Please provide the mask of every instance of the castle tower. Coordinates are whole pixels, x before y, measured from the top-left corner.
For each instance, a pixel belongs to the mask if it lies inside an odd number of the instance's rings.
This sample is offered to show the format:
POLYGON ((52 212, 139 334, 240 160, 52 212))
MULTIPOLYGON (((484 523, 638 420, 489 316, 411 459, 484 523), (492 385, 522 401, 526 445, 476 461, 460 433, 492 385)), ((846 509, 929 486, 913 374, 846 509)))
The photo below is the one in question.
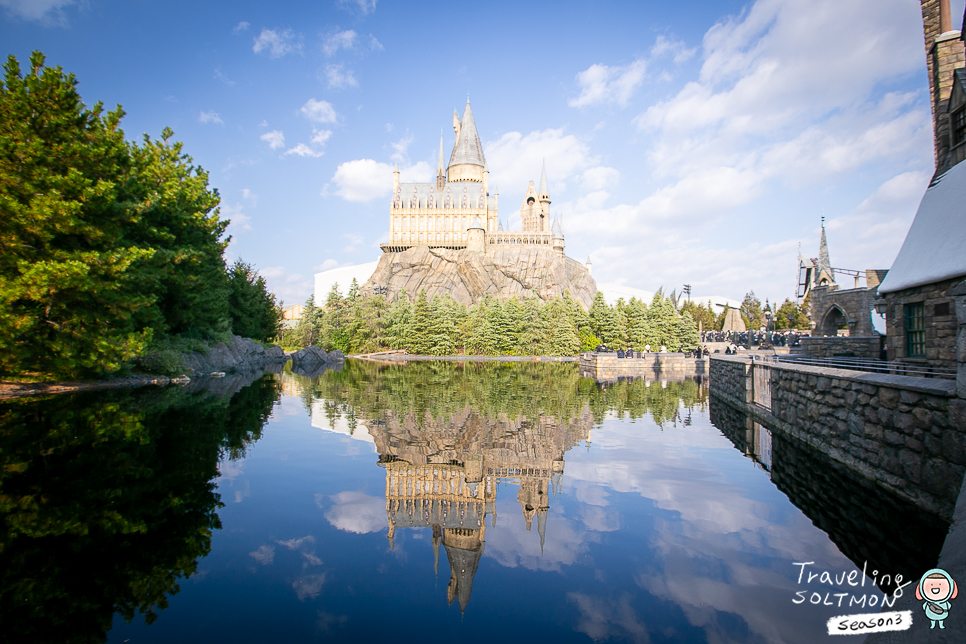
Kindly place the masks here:
POLYGON ((560 254, 563 255, 565 250, 564 236, 559 219, 555 218, 552 229, 553 237, 553 249, 560 254))
POLYGON ((539 217, 537 230, 540 232, 548 232, 550 223, 549 217, 550 213, 550 205, 551 201, 549 196, 545 160, 544 160, 541 173, 540 186, 537 195, 537 200, 539 204, 539 217))
POLYGON ((479 216, 474 216, 472 221, 467 230, 467 250, 483 253, 485 249, 485 230, 479 216))
POLYGON ((954 29, 948 0, 920 0, 923 19, 924 42, 926 53, 934 131, 934 141, 935 163, 937 170, 945 165, 950 146, 950 123, 947 111, 955 70, 966 66, 966 57, 960 31, 954 29))
POLYGON ((522 228, 523 232, 539 232, 539 206, 537 203, 537 193, 534 187, 533 181, 530 181, 528 187, 521 210, 522 228))
POLYGON ((443 144, 443 138, 441 134, 438 159, 436 183, 436 187, 438 191, 442 192, 446 181, 446 170, 444 165, 443 144))
POLYGON ((592 265, 591 260, 589 255, 588 257, 585 266, 588 272, 588 274, 592 274, 592 265))
POLYGON ((462 120, 458 120, 454 111, 454 129, 456 133, 456 140, 447 171, 447 178, 449 182, 473 181, 483 182, 484 178, 483 174, 485 165, 485 160, 481 143, 478 134, 469 100, 467 100, 462 120))

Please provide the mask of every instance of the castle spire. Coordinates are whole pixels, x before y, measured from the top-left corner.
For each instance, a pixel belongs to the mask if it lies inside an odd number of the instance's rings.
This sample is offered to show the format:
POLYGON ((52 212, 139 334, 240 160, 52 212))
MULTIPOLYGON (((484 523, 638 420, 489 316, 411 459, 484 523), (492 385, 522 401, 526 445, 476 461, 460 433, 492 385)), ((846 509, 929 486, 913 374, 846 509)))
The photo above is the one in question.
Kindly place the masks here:
MULTIPOLYGON (((473 114, 469 101, 467 101, 462 119, 457 121, 454 111, 454 127, 457 131, 456 138, 448 169, 452 171, 453 166, 463 165, 472 166, 480 166, 472 174, 481 173, 485 160, 473 114)), ((455 177, 451 175, 449 180, 465 180, 470 177, 460 176, 468 171, 464 170, 455 177)), ((482 176, 478 177, 472 180, 482 180, 482 176)))
POLYGON ((549 197, 546 169, 545 159, 544 158, 542 169, 539 191, 538 195, 541 197, 549 197))
POLYGON ((439 150, 437 170, 437 176, 444 176, 445 174, 444 158, 443 147, 443 137, 441 133, 439 150))
POLYGON ((823 272, 824 278, 828 280, 828 283, 834 283, 834 278, 833 271, 831 266, 826 236, 824 216, 823 215, 822 220, 821 236, 819 256, 817 266, 817 280, 820 285, 823 280, 823 272))

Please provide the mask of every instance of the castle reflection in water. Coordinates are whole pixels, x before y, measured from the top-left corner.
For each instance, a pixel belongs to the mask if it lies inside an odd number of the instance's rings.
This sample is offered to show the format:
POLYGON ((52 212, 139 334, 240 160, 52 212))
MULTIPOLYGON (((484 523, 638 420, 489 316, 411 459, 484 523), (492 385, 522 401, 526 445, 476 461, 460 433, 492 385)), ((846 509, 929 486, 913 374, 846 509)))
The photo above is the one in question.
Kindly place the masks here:
POLYGON ((499 485, 518 485, 517 499, 527 527, 543 548, 551 499, 559 492, 567 451, 581 443, 590 444, 592 428, 610 413, 635 418, 650 414, 655 421, 688 424, 688 406, 706 401, 706 385, 690 380, 651 387, 650 379, 600 385, 584 378, 570 365, 519 365, 511 369, 492 364, 457 367, 450 364, 411 364, 405 367, 383 367, 351 361, 344 372, 310 380, 283 376, 287 393, 301 396, 310 410, 313 426, 374 444, 379 466, 386 470, 385 493, 389 544, 392 548, 397 529, 430 528, 437 572, 441 545, 451 567, 446 599, 466 610, 476 572, 485 548, 486 530, 497 525, 496 499, 499 485), (425 386, 409 387, 411 382, 422 382, 425 386))
POLYGON ((561 421, 551 416, 539 416, 534 420, 487 419, 468 409, 452 417, 445 423, 429 419, 419 426, 412 414, 401 417, 388 411, 384 420, 371 420, 366 423, 380 457, 378 464, 386 470, 386 506, 390 546, 398 528, 431 528, 435 567, 438 563, 440 544, 445 550, 451 568, 446 598, 451 604, 455 598, 464 611, 471 594, 473 579, 485 546, 487 519, 494 528, 498 519, 495 507, 498 483, 519 484, 517 498, 529 532, 535 520, 542 550, 551 495, 557 491, 564 469, 564 454, 572 447, 583 441, 590 442, 593 417, 587 407, 578 417, 570 421, 561 421))

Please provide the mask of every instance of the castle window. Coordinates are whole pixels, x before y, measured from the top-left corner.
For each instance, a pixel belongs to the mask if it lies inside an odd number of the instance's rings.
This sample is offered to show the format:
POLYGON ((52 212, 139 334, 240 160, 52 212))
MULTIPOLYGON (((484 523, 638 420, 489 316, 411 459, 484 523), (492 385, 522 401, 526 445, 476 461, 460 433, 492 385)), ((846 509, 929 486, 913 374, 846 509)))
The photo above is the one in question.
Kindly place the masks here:
POLYGON ((925 335, 924 312, 924 304, 920 302, 904 305, 905 321, 906 351, 906 357, 925 357, 925 335))
POLYGON ((952 137, 952 146, 958 145, 966 141, 966 105, 957 110, 951 115, 952 137))

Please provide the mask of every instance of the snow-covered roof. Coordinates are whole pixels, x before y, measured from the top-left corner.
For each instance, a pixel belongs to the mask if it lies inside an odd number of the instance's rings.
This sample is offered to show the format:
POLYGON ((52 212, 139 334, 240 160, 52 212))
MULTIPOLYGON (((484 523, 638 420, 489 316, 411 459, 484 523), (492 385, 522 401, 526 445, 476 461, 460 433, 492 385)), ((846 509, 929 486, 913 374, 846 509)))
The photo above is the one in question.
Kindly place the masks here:
POLYGON ((936 178, 927 189, 908 233, 896 259, 878 290, 880 295, 966 275, 966 161, 954 166, 944 174, 936 178))
POLYGON ((354 277, 360 287, 371 277, 376 268, 378 261, 368 263, 332 269, 315 274, 315 287, 314 292, 315 302, 317 306, 324 304, 333 284, 338 283, 340 293, 345 296, 354 277))

